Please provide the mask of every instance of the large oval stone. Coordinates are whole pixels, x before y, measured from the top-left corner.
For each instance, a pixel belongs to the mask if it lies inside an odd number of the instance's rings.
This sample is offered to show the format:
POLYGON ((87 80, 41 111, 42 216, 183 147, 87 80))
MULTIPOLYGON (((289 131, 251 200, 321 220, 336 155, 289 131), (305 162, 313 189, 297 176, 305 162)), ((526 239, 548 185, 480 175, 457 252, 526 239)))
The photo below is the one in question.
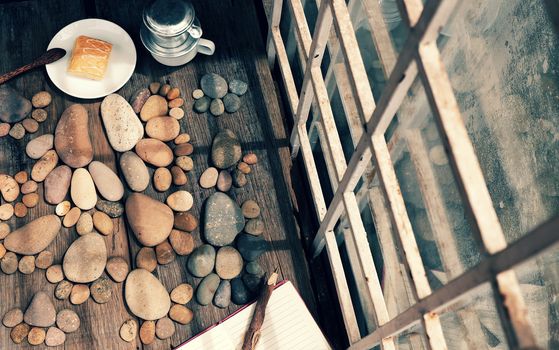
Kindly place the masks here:
POLYGON ((147 138, 149 139, 143 139, 139 141, 135 148, 135 150, 139 157, 146 162, 157 167, 165 167, 171 164, 174 158, 172 150, 166 144, 159 140, 155 139, 147 138))
POLYGON ((228 90, 228 85, 226 80, 221 76, 217 74, 213 73, 209 73, 202 76, 200 84, 201 88, 206 95, 213 99, 222 98, 225 96, 228 90))
POLYGON ((131 312, 138 317, 144 320, 156 320, 165 317, 169 311, 171 304, 170 298, 165 288, 156 277, 146 270, 142 269, 135 269, 128 274, 125 285, 125 300, 131 312))
POLYGON ((173 212, 167 205, 140 193, 134 193, 129 196, 125 205, 125 210, 129 224, 137 239, 145 246, 153 247, 166 240, 173 228, 174 217, 173 212))
POLYGON ((24 320, 26 324, 37 327, 48 327, 54 324, 56 319, 56 313, 54 305, 49 295, 45 292, 39 290, 34 296, 24 315, 24 320))
POLYGON ((110 201, 118 201, 123 197, 124 193, 124 188, 122 183, 119 178, 112 169, 103 163, 96 161, 92 161, 88 167, 89 171, 97 189, 101 195, 106 199, 110 201))
POLYGON ((219 249, 216 256, 215 267, 216 273, 223 279, 229 280, 234 278, 238 276, 242 270, 243 266, 243 260, 240 253, 234 248, 230 246, 226 246, 219 249))
POLYGON ((23 120, 31 111, 32 107, 31 102, 22 96, 15 90, 5 85, 0 86, 0 120, 7 123, 14 123, 23 120))
POLYGON ((134 152, 128 151, 121 155, 119 163, 121 170, 126 181, 131 190, 138 192, 144 191, 148 186, 150 181, 150 177, 148 169, 145 164, 143 160, 134 152))
POLYGON ((48 215, 36 219, 30 222, 26 225, 14 231, 7 236, 3 243, 6 249, 15 253, 23 255, 32 255, 37 254, 47 248, 52 241, 54 240, 61 228, 61 222, 58 216, 54 215, 48 215))
POLYGON ((212 143, 211 158, 214 165, 220 169, 226 169, 235 165, 240 160, 242 153, 241 146, 235 134, 230 129, 226 129, 219 132, 214 138, 212 143))
POLYGON ((132 107, 123 97, 117 94, 111 94, 106 97, 101 104, 101 114, 109 142, 114 150, 120 152, 130 151, 144 135, 144 129, 142 124, 132 107))
POLYGON ((69 166, 75 168, 84 167, 92 161, 93 157, 93 149, 89 133, 88 120, 88 112, 82 105, 74 104, 69 107, 64 111, 59 120, 55 131, 54 144, 56 150, 61 160, 69 166))
POLYGON ((56 166, 58 163, 59 158, 55 150, 49 150, 35 163, 32 169, 31 174, 32 179, 37 182, 41 182, 45 180, 45 179, 56 166))
POLYGON ((146 122, 150 119, 157 116, 162 116, 167 115, 168 108, 168 104, 167 100, 163 97, 158 95, 151 95, 147 100, 142 107, 140 113, 140 117, 142 121, 146 122))
POLYGON ((174 140, 178 136, 180 132, 180 127, 179 122, 175 118, 162 116, 152 118, 147 122, 145 130, 147 135, 152 138, 160 140, 165 142, 174 140))
POLYGON ((231 199, 228 195, 220 192, 216 192, 207 199, 206 203, 204 221, 204 235, 208 243, 217 246, 224 246, 232 243, 239 232, 243 229, 245 222, 241 209, 236 202, 231 199))
POLYGON ((90 174, 87 170, 83 168, 79 168, 74 171, 71 182, 71 196, 72 200, 76 206, 83 210, 88 210, 92 209, 95 205, 97 201, 97 196, 94 183, 92 178, 90 174))
POLYGON ((105 268, 107 260, 107 252, 104 240, 102 236, 93 232, 82 236, 73 242, 67 250, 63 260, 63 269, 65 277, 69 280, 76 283, 89 283, 99 278, 102 274, 105 268))
POLYGON ((211 273, 214 268, 216 255, 215 250, 211 245, 207 244, 203 244, 192 252, 189 257, 187 264, 188 269, 194 276, 199 277, 204 277, 211 273))
POLYGON ((44 193, 45 201, 49 203, 54 205, 58 204, 64 200, 69 190, 72 176, 72 172, 71 168, 65 165, 60 165, 50 172, 50 173, 46 178, 44 184, 44 193))
POLYGON ((33 139, 27 144, 26 149, 26 153, 30 158, 34 159, 38 159, 42 157, 47 151, 51 150, 54 146, 54 135, 50 134, 45 134, 33 139))

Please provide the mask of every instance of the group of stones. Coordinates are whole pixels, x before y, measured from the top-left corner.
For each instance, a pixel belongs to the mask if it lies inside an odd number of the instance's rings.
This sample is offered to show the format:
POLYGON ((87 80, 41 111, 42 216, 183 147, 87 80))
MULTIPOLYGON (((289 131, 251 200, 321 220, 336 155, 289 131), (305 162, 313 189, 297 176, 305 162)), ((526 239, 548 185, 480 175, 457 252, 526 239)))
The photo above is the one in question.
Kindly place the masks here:
POLYGON ((80 327, 80 318, 75 312, 69 309, 64 309, 56 312, 54 304, 48 294, 44 292, 37 292, 25 312, 18 308, 11 309, 3 317, 2 322, 5 327, 11 328, 10 335, 13 342, 17 344, 21 343, 27 338, 29 344, 36 346, 44 343, 46 346, 53 347, 61 345, 66 341, 66 334, 74 332, 80 327))
POLYGON ((48 113, 44 108, 48 106, 52 100, 52 96, 47 91, 42 91, 34 95, 31 101, 22 96, 15 90, 5 85, 0 86, 0 138, 9 135, 15 139, 20 140, 28 133, 32 134, 38 131, 39 124, 47 119, 48 113))
POLYGON ((200 88, 193 91, 192 95, 195 100, 193 108, 197 113, 204 113, 209 110, 211 114, 217 117, 221 115, 225 112, 232 113, 236 112, 241 106, 241 101, 239 97, 245 94, 248 89, 248 84, 236 78, 228 83, 222 76, 214 73, 209 73, 202 76, 200 83, 200 88))

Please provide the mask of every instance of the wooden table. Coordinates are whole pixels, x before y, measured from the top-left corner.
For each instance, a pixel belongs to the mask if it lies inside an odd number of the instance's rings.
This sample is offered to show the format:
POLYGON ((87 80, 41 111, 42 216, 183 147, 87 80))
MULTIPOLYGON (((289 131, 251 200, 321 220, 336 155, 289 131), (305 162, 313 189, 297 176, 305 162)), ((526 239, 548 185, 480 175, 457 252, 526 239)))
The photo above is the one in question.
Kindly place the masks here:
MULTIPOLYGON (((42 53, 55 33, 67 24, 80 19, 94 17, 110 20, 122 26, 134 39, 138 53, 136 71, 128 83, 118 92, 127 99, 139 88, 146 87, 152 81, 168 82, 179 87, 187 98, 186 117, 181 120, 182 131, 190 133, 195 150, 195 169, 188 174, 189 183, 184 188, 192 193, 195 199, 194 214, 199 217, 203 201, 215 191, 201 189, 196 180, 207 166, 212 137, 222 128, 234 130, 242 142, 243 151, 254 151, 260 160, 248 177, 248 186, 231 191, 238 204, 247 199, 254 199, 261 205, 266 229, 264 235, 272 247, 259 261, 269 271, 279 265, 281 277, 293 281, 312 311, 315 307, 307 265, 297 233, 290 196, 290 162, 288 142, 271 75, 266 60, 263 41, 253 1, 197 0, 194 5, 204 30, 204 36, 217 44, 215 56, 198 56, 194 62, 182 67, 165 67, 155 62, 141 44, 138 35, 142 9, 146 1, 97 1, 33 0, 7 2, 0 5, 0 72, 6 72, 29 61, 42 53), (191 93, 198 85, 200 77, 206 72, 215 72, 229 79, 238 78, 249 83, 249 92, 241 98, 243 105, 238 112, 216 118, 208 114, 193 114, 191 93)), ((176 346, 238 308, 235 304, 224 310, 211 306, 202 307, 191 301, 188 305, 196 315, 190 325, 178 326, 175 335, 166 341, 158 340, 151 346, 144 346, 138 341, 126 343, 118 337, 120 325, 131 316, 123 301, 123 283, 113 286, 113 297, 109 303, 101 305, 91 299, 79 306, 53 299, 57 310, 70 307, 80 315, 82 322, 78 331, 68 335, 64 349, 166 349, 176 346)), ((40 127, 38 132, 19 141, 8 136, 0 139, 0 173, 14 174, 21 170, 30 171, 34 162, 25 155, 24 148, 29 140, 45 133, 53 133, 58 119, 65 108, 75 103, 83 104, 89 112, 91 136, 94 142, 95 158, 116 170, 118 157, 107 142, 99 114, 100 100, 81 100, 63 94, 48 79, 42 68, 7 83, 28 98, 38 91, 47 90, 53 94, 53 102, 47 109, 49 117, 40 127)), ((35 292, 43 290, 53 295, 54 285, 47 282, 43 270, 37 270, 32 274, 0 275, 0 316, 13 307, 26 308, 35 292)), ((122 256, 134 266, 134 257, 141 246, 128 231, 124 218, 115 219, 116 232, 105 239, 110 256, 122 256)), ((178 257, 172 264, 158 267, 155 273, 168 290, 185 281, 197 285, 200 280, 190 276, 185 267, 187 257, 178 257)), ((55 253, 55 263, 60 263, 67 248, 78 237, 74 229, 63 229, 48 249, 55 253)), ((8 221, 13 230, 33 219, 54 212, 54 207, 41 201, 38 206, 30 210, 27 217, 8 221)), ((27 344, 14 345, 9 338, 9 329, 0 325, 0 349, 33 348, 27 344)), ((162 201, 177 187, 165 193, 156 193, 151 185, 145 193, 162 201)), ((197 230, 194 234, 198 245, 201 241, 197 230)), ((42 199, 43 190, 40 184, 39 191, 42 199)))

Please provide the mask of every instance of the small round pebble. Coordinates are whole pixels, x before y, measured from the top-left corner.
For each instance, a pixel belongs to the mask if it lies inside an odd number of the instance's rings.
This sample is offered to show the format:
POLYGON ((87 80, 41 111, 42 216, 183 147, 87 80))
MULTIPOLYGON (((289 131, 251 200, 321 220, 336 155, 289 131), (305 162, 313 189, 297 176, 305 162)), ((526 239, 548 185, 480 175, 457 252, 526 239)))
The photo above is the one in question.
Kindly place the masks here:
POLYGON ((130 319, 126 321, 122 324, 122 325, 119 332, 120 336, 124 341, 128 342, 132 342, 136 337, 138 329, 138 325, 136 321, 134 319, 130 319))
POLYGON ((265 273, 264 269, 261 266, 257 261, 251 261, 253 262, 249 262, 245 267, 247 273, 255 275, 260 277, 264 275, 265 273))
POLYGON ((192 158, 188 156, 180 156, 175 159, 175 164, 179 167, 184 171, 188 172, 192 170, 194 165, 193 162, 192 158))
POLYGON ((166 202, 169 207, 173 210, 179 212, 184 212, 189 210, 192 208, 194 199, 191 193, 187 191, 181 190, 173 193, 167 197, 166 202))
POLYGON ((248 84, 242 81, 237 79, 233 79, 229 84, 229 91, 234 94, 240 96, 244 95, 247 92, 248 88, 248 84))
POLYGON ((63 309, 57 313, 56 320, 56 324, 59 329, 66 333, 70 333, 74 332, 79 329, 80 325, 80 319, 77 313, 72 310, 68 309, 63 309))
POLYGON ((47 106, 51 103, 52 99, 52 97, 50 93, 46 91, 42 91, 35 94, 32 98, 32 103, 33 107, 38 108, 43 108, 47 106))
POLYGON ((3 244, 1 242, 0 244, 0 259, 3 258, 7 251, 3 244))
POLYGON ((169 313, 169 317, 176 322, 180 324, 185 325, 191 322, 193 318, 193 312, 189 309, 183 305, 175 304, 170 309, 169 313))
POLYGON ((97 204, 96 205, 96 209, 105 213, 111 217, 112 218, 116 218, 121 217, 124 211, 124 206, 122 203, 102 200, 98 200, 97 204))
POLYGON ((70 296, 70 302, 75 305, 79 305, 85 302, 89 299, 90 294, 90 290, 88 286, 84 284, 77 284, 73 286, 70 296))
POLYGON ((23 138, 24 137, 26 132, 25 129, 21 123, 17 123, 13 125, 9 132, 9 135, 15 139, 19 140, 23 138))
POLYGON ((22 125, 27 132, 30 133, 34 133, 38 131, 39 125, 37 121, 33 119, 29 118, 27 118, 22 121, 22 125))
POLYGON ((112 220, 106 213, 99 211, 98 211, 94 213, 93 218, 93 224, 95 229, 100 233, 107 236, 113 233, 114 225, 112 220))
POLYGON ((32 112, 31 117, 38 122, 43 122, 47 119, 48 115, 47 111, 43 109, 36 109, 32 112))
POLYGON ((243 260, 240 253, 234 248, 229 246, 225 246, 220 248, 216 254, 215 269, 216 272, 220 278, 228 280, 232 279, 238 276, 242 270, 243 266, 243 260))
POLYGON ((32 193, 37 191, 38 187, 38 183, 32 180, 28 180, 28 181, 24 183, 21 187, 21 193, 23 194, 27 194, 32 193))
POLYGON ((176 256, 176 255, 172 247, 168 241, 165 241, 157 245, 155 249, 157 262, 161 265, 166 265, 170 263, 175 260, 176 256))
POLYGON ((166 95, 166 98, 170 101, 175 99, 179 97, 181 93, 180 89, 176 87, 174 87, 170 89, 166 95))
POLYGON ((211 101, 210 108, 210 113, 215 116, 219 116, 223 114, 225 110, 224 103, 221 99, 215 99, 211 101))
POLYGON ((72 226, 76 225, 81 215, 81 209, 77 207, 73 207, 75 208, 70 209, 64 217, 63 222, 63 226, 67 228, 74 227, 72 226))
POLYGON ((92 232, 94 228, 92 215, 84 211, 84 213, 82 213, 76 225, 76 230, 79 235, 83 235, 92 232))
POLYGON ((21 203, 16 203, 14 207, 14 215, 19 218, 22 218, 26 216, 28 211, 27 206, 24 204, 20 202, 21 203))
POLYGON ((66 337, 65 333, 63 331, 56 327, 51 327, 46 331, 45 344, 49 347, 55 347, 64 344, 66 337))
POLYGON ((192 97, 195 99, 199 99, 203 97, 204 96, 204 92, 200 89, 195 89, 192 93, 192 97))
POLYGON ((194 248, 194 239, 191 233, 185 232, 179 230, 173 229, 169 236, 169 240, 173 249, 177 254, 182 256, 190 254, 194 248))
POLYGON ((226 170, 221 170, 219 173, 217 181, 216 186, 219 191, 225 192, 229 191, 232 185, 232 178, 230 173, 226 170))
POLYGON ((52 252, 48 251, 44 251, 40 252, 35 261, 35 264, 37 268, 42 269, 46 269, 52 265, 54 260, 54 256, 52 252))
POLYGON ((155 321, 144 321, 141 326, 140 329, 139 336, 140 334, 140 339, 143 344, 148 345, 153 343, 155 339, 155 321))
POLYGON ((238 163, 237 168, 240 171, 245 174, 249 174, 251 171, 251 170, 250 166, 246 163, 241 161, 241 162, 238 163))
POLYGON ((45 330, 42 328, 34 327, 29 331, 28 336, 28 341, 30 345, 34 345, 34 346, 42 344, 45 340, 46 334, 45 330))
POLYGON ((71 293, 73 287, 72 283, 66 280, 62 280, 62 281, 58 283, 56 288, 55 289, 55 297, 60 300, 63 300, 68 299, 71 293))
POLYGON ((241 106, 241 101, 239 97, 235 94, 231 93, 229 93, 223 97, 223 102, 225 110, 229 113, 233 113, 237 111, 238 111, 241 106))
POLYGON ((68 201, 63 201, 57 205, 55 209, 55 213, 59 216, 64 216, 70 211, 71 207, 71 203, 68 201))
POLYGON ((63 280, 64 278, 63 270, 61 265, 51 265, 46 271, 46 277, 49 282, 54 284, 59 282, 63 280))
POLYGON ((39 200, 39 195, 36 193, 31 193, 23 195, 22 200, 23 204, 27 207, 29 208, 33 208, 38 204, 39 200))
POLYGON ((253 235, 257 236, 262 234, 264 230, 264 223, 261 219, 257 218, 253 219, 251 219, 246 222, 244 229, 245 232, 250 234, 253 235))
POLYGON ((107 261, 106 268, 108 274, 114 281, 119 283, 124 281, 127 276, 129 271, 129 267, 127 262, 124 258, 120 257, 112 257, 107 261))
POLYGON ((25 171, 21 171, 17 173, 14 176, 15 181, 19 184, 22 184, 28 181, 28 173, 25 171))
POLYGON ((245 174, 240 171, 241 170, 236 169, 232 172, 231 177, 232 175, 232 181, 234 186, 240 188, 245 186, 246 185, 248 181, 245 174))
POLYGON ((11 125, 7 123, 0 123, 0 137, 3 137, 9 134, 11 127, 11 125))
POLYGON ((217 289, 213 299, 214 305, 218 307, 223 309, 228 307, 231 301, 231 284, 229 280, 222 280, 219 285, 217 289))
POLYGON ((157 261, 155 251, 152 247, 142 247, 137 254, 136 259, 136 265, 138 268, 142 268, 150 272, 154 271, 157 266, 157 261))
POLYGON ((23 342, 23 341, 27 336, 30 330, 30 326, 24 323, 20 323, 13 328, 12 329, 10 333, 11 338, 14 343, 19 344, 23 342))
POLYGON ((6 274, 12 274, 16 272, 18 268, 18 262, 16 254, 12 252, 7 252, 1 260, 0 263, 0 269, 6 274))
POLYGON ((2 322, 5 327, 10 328, 14 327, 22 322, 23 322, 23 313, 21 309, 17 308, 14 308, 5 313, 2 322))
POLYGON ((187 156, 192 154, 194 150, 194 148, 192 144, 190 143, 185 143, 178 145, 173 149, 175 156, 187 156))
POLYGON ((9 220, 14 214, 14 207, 12 204, 8 203, 0 205, 0 220, 9 220))
POLYGON ((156 324, 156 334, 159 339, 163 340, 169 338, 174 334, 175 330, 175 326, 172 320, 167 317, 166 317, 159 319, 156 324))
POLYGON ((23 256, 19 261, 18 268, 21 273, 26 274, 32 274, 35 269, 35 257, 33 256, 23 256))
POLYGON ((163 192, 167 191, 170 187, 172 182, 172 175, 168 168, 160 167, 155 170, 153 177, 153 182, 154 186, 157 191, 163 192))
POLYGON ((184 104, 184 99, 182 98, 176 98, 170 101, 169 100, 168 106, 170 109, 179 108, 183 106, 184 104))
POLYGON ((214 167, 209 167, 201 174, 199 182, 201 187, 207 189, 213 187, 217 184, 218 180, 219 173, 217 169, 214 167))
POLYGON ((211 100, 208 96, 202 96, 202 97, 196 100, 193 106, 194 110, 199 113, 203 113, 207 112, 210 106, 211 100))
POLYGON ((171 171, 173 182, 174 185, 179 186, 185 185, 188 181, 188 179, 185 173, 181 168, 177 166, 173 166, 172 168, 171 166, 171 171))
POLYGON ((248 163, 246 164, 252 165, 256 164, 258 162, 258 158, 256 154, 252 153, 249 153, 244 156, 243 157, 243 162, 248 163))
POLYGON ((170 294, 170 297, 173 302, 177 304, 182 304, 182 305, 186 304, 192 299, 193 293, 193 288, 190 284, 184 283, 179 285, 172 290, 170 294))
POLYGON ((158 93, 159 90, 161 86, 162 85, 158 82, 153 82, 149 84, 149 89, 152 94, 154 94, 158 93))
POLYGON ((181 144, 190 142, 191 138, 189 134, 187 133, 182 133, 175 138, 174 142, 176 145, 180 145, 181 144))
POLYGON ((110 299, 112 295, 112 283, 110 279, 104 276, 102 276, 91 284, 90 289, 91 295, 95 302, 102 304, 107 303, 110 299))
POLYGON ((158 93, 162 96, 166 96, 171 89, 171 86, 168 84, 162 84, 160 88, 158 93))
POLYGON ((241 208, 242 210, 243 216, 248 219, 252 219, 257 218, 260 214, 260 208, 257 203, 253 200, 248 200, 243 203, 241 208))
POLYGON ((179 107, 175 107, 170 109, 169 114, 172 117, 178 120, 182 119, 184 117, 185 113, 183 109, 179 107))

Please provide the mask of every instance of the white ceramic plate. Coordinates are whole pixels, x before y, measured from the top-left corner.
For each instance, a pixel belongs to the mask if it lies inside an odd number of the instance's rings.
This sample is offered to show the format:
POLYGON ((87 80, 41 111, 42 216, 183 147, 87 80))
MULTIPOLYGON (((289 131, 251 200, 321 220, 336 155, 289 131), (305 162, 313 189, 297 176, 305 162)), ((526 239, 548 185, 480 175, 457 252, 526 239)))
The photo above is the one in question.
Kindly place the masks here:
POLYGON ((136 50, 133 42, 128 33, 119 26, 111 22, 100 19, 85 19, 77 21, 66 26, 55 35, 49 44, 48 49, 57 47, 65 49, 68 53, 61 59, 46 66, 47 73, 54 84, 61 90, 69 95, 80 98, 89 99, 103 97, 120 89, 130 78, 133 73, 136 63, 136 50), (72 52, 75 40, 80 34, 109 42, 113 45, 104 79, 99 81, 74 76, 66 72, 72 52))

